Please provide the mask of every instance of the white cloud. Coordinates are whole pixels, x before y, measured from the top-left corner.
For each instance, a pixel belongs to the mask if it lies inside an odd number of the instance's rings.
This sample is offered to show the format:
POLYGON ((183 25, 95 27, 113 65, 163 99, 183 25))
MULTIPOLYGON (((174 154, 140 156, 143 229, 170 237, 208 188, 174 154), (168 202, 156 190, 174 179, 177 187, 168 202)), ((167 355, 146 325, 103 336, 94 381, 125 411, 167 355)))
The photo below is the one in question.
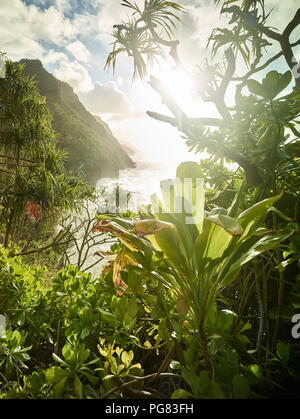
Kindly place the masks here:
POLYGON ((69 0, 55 0, 55 4, 57 9, 61 12, 69 11, 71 7, 70 2, 69 0))
POLYGON ((72 53, 75 58, 79 61, 84 62, 88 62, 90 58, 91 55, 89 51, 82 42, 78 41, 76 41, 66 46, 66 50, 67 50, 72 53))
POLYGON ((39 43, 42 41, 56 44, 60 46, 73 39, 79 32, 79 28, 72 25, 72 22, 53 6, 43 10, 34 5, 27 6, 20 0, 0 0, 0 7, 1 24, 0 29, 1 49, 5 50, 12 59, 26 58, 41 58, 43 48, 39 43))
POLYGON ((87 93, 81 95, 81 99, 83 103, 87 108, 91 112, 95 114, 129 114, 131 110, 131 106, 129 101, 126 96, 123 92, 119 90, 115 82, 109 82, 104 85, 98 82, 94 85, 94 89, 87 93))
MULTIPOLYGON (((16 42, 13 38, 11 39, 2 37, 1 42, 1 51, 7 52, 7 57, 15 61, 18 61, 24 58, 37 59, 43 59, 44 50, 42 46, 37 42, 29 38, 19 39, 16 42)), ((0 38, 3 33, 0 28, 0 38)))
POLYGON ((61 62, 60 67, 54 71, 55 77, 68 83, 72 86, 77 93, 81 92, 85 92, 89 91, 93 89, 93 84, 90 76, 87 70, 84 66, 79 63, 75 61, 71 62, 67 61, 65 62, 61 62))
POLYGON ((43 59, 43 61, 42 59, 44 65, 53 64, 63 61, 67 61, 68 58, 66 54, 62 52, 54 51, 56 50, 51 49, 43 59))
MULTIPOLYGON (((296 12, 299 7, 299 0, 289 0, 287 6, 287 2, 275 0, 270 0, 266 2, 266 8, 268 12, 272 10, 272 12, 268 20, 269 25, 276 28, 281 32, 293 18, 296 12)), ((293 34, 297 34, 297 30, 295 30, 293 34)), ((299 32, 298 30, 298 39, 299 37, 299 32)))
MULTIPOLYGON (((122 7, 119 0, 95 0, 94 3, 101 7, 100 8, 97 19, 98 38, 108 45, 112 40, 111 33, 113 29, 113 25, 119 23, 123 20, 127 20, 127 17, 131 15, 131 11, 126 7, 122 7)), ((141 0, 135 1, 139 4, 141 4, 141 0)))
POLYGON ((103 84, 96 82, 94 89, 88 92, 80 94, 80 100, 84 105, 92 114, 99 115, 107 121, 108 123, 124 121, 132 119, 138 119, 145 118, 146 114, 140 107, 134 107, 124 92, 120 90, 115 82, 110 82, 103 84))

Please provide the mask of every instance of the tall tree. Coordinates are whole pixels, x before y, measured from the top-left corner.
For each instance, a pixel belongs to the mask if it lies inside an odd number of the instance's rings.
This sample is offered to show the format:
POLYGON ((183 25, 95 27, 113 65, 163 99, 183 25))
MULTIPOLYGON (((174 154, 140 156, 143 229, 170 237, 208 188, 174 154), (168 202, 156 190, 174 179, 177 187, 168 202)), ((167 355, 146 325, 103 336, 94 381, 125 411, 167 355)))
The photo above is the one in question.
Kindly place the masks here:
MULTIPOLYGON (((157 91, 173 116, 162 115, 149 110, 148 115, 155 119, 179 128, 191 150, 198 152, 206 150, 213 156, 238 163, 244 170, 249 186, 260 186, 262 197, 266 191, 274 190, 274 182, 287 169, 299 169, 299 133, 295 126, 300 110, 299 98, 300 80, 299 66, 294 55, 294 48, 300 44, 300 40, 293 43, 289 40, 293 32, 300 23, 300 9, 296 10, 294 17, 286 26, 282 33, 274 30, 267 24, 270 14, 266 13, 265 1, 253 0, 247 1, 236 0, 232 1, 214 1, 218 5, 222 3, 221 14, 228 17, 230 28, 214 28, 208 43, 211 47, 211 60, 203 61, 193 74, 194 81, 199 85, 198 94, 204 102, 212 102, 220 116, 215 118, 208 118, 200 114, 198 118, 190 118, 174 99, 173 92, 168 91, 161 81, 151 75, 150 82, 153 89, 157 91), (261 85, 251 78, 279 60, 283 55, 289 70, 283 74, 271 70, 261 85), (232 85, 235 90, 235 106, 227 106, 227 94, 232 85), (239 55, 246 64, 246 72, 240 76, 237 61, 239 55), (279 47, 279 52, 270 57, 268 51, 275 41, 279 47), (293 80, 294 86, 293 93, 282 97, 282 93, 293 80), (250 95, 244 92, 247 85, 250 95)), ((115 68, 118 55, 125 53, 134 60, 134 77, 144 78, 148 75, 151 62, 168 52, 173 59, 177 68, 187 72, 186 65, 181 61, 178 51, 179 42, 174 35, 177 24, 181 19, 179 14, 185 9, 177 3, 161 0, 144 1, 144 8, 140 8, 137 4, 124 0, 122 5, 132 10, 132 17, 129 22, 114 25, 113 35, 115 39, 112 52, 108 56, 106 66, 115 68)))
POLYGON ((42 220, 46 213, 48 218, 57 212, 74 208, 87 191, 80 177, 69 176, 64 169, 63 160, 67 157, 64 151, 58 149, 56 136, 51 126, 51 116, 46 106, 44 97, 40 96, 33 80, 23 75, 22 71, 23 67, 6 60, 5 77, 0 78, 0 189, 1 209, 0 222, 5 226, 4 237, 4 246, 7 247, 12 236, 21 229, 26 217, 34 218, 36 224, 42 220))

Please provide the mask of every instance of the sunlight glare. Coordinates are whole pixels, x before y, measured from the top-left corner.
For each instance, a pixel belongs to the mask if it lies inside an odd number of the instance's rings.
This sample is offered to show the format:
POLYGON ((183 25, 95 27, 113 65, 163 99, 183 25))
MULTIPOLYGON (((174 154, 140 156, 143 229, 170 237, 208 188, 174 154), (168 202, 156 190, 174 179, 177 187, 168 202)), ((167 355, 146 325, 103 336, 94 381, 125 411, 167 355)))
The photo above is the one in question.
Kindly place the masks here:
POLYGON ((194 83, 192 77, 187 73, 182 70, 174 69, 165 69, 158 72, 155 75, 163 84, 166 87, 180 107, 186 112, 191 111, 195 106, 194 87, 194 83))

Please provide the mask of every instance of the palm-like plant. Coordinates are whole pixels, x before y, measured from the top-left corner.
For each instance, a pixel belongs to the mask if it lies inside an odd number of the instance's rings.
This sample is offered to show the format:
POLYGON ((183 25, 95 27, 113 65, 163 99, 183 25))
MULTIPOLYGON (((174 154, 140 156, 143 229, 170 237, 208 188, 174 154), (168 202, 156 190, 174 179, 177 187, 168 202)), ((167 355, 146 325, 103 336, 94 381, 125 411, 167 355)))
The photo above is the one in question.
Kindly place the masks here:
POLYGON ((115 25, 112 35, 115 39, 113 43, 113 48, 107 59, 106 68, 112 67, 115 70, 117 58, 119 54, 124 53, 133 58, 134 66, 133 78, 139 77, 144 78, 147 74, 147 66, 152 65, 155 60, 165 55, 161 45, 172 47, 174 41, 170 41, 174 30, 176 28, 175 21, 180 21, 180 17, 171 10, 181 12, 184 10, 182 6, 174 2, 170 2, 162 0, 155 0, 145 1, 143 10, 135 3, 124 0, 122 5, 133 10, 132 18, 127 22, 123 22, 119 25, 115 25), (157 28, 162 29, 158 34, 157 28), (163 38, 164 34, 167 35, 167 39, 163 38))
POLYGON ((136 29, 136 21, 131 21, 126 24, 121 25, 122 29, 119 27, 114 29, 112 34, 116 40, 113 45, 113 49, 107 58, 106 67, 108 68, 112 66, 114 72, 115 70, 117 57, 121 53, 127 53, 129 57, 133 58, 134 67, 133 78, 134 80, 138 75, 141 79, 145 77, 147 73, 147 65, 152 64, 156 56, 162 56, 162 53, 158 47, 153 41, 149 33, 136 29))
MULTIPOLYGON (((286 231, 275 233, 262 228, 264 220, 274 204, 281 196, 272 197, 253 206, 235 218, 237 211, 239 195, 229 210, 217 210, 205 215, 203 223, 187 225, 185 221, 186 213, 179 214, 163 212, 164 204, 160 203, 160 212, 155 215, 156 220, 149 219, 138 222, 125 220, 113 216, 104 221, 102 216, 94 231, 105 231, 113 234, 120 239, 123 244, 131 254, 131 259, 134 255, 133 250, 144 253, 146 246, 164 253, 165 265, 151 273, 168 288, 174 290, 178 297, 178 305, 180 313, 189 322, 206 360, 208 369, 212 368, 206 344, 207 338, 205 331, 208 326, 212 327, 214 320, 214 312, 217 299, 222 289, 231 285, 236 279, 243 266, 260 254, 272 248, 292 235, 293 231, 286 231)), ((173 200, 185 200, 179 188, 173 195, 173 200)))
POLYGON ((172 9, 178 12, 182 12, 184 9, 181 5, 172 1, 158 0, 145 0, 144 6, 144 10, 141 10, 136 3, 132 4, 127 0, 123 0, 122 5, 129 8, 133 10, 133 16, 137 15, 137 23, 144 22, 149 28, 159 26, 161 26, 161 28, 166 34, 170 39, 173 34, 173 30, 176 29, 175 20, 180 21, 180 18, 174 13, 169 9, 172 9))
POLYGON ((6 77, 0 80, 0 112, 1 124, 0 153, 0 196, 2 208, 0 216, 0 222, 5 225, 5 232, 4 245, 7 246, 13 233, 21 230, 26 212, 26 207, 33 207, 37 210, 31 214, 38 214, 37 222, 40 222, 40 213, 54 214, 55 210, 73 209, 83 184, 79 177, 69 177, 64 168, 63 163, 67 154, 57 148, 57 139, 51 125, 51 116, 46 106, 45 99, 39 95, 34 82, 29 78, 24 76, 22 72, 23 66, 6 61, 6 77))
POLYGON ((133 16, 137 15, 138 18, 137 23, 142 22, 142 21, 150 28, 160 27, 167 35, 170 39, 173 34, 174 29, 176 29, 175 20, 180 21, 180 18, 176 14, 171 11, 172 9, 178 12, 181 12, 185 9, 177 3, 163 0, 146 0, 144 4, 144 10, 141 10, 136 3, 132 4, 127 0, 123 0, 122 5, 129 8, 133 10, 133 16))

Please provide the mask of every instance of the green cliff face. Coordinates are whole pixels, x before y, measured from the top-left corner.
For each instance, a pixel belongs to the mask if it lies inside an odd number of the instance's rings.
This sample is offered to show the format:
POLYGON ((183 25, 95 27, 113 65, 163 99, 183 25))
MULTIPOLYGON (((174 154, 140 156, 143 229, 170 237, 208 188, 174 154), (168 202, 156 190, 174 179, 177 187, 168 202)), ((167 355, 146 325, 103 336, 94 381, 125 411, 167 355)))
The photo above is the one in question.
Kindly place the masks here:
POLYGON ((93 185, 102 177, 117 177, 120 169, 130 168, 136 166, 126 152, 114 137, 107 124, 103 122, 100 118, 96 118, 85 109, 72 89, 68 84, 57 79, 51 74, 46 71, 39 60, 29 60, 25 59, 20 61, 21 64, 25 64, 24 73, 35 79, 40 94, 46 97, 46 102, 53 116, 52 127, 58 135, 60 146, 68 152, 69 157, 65 164, 67 169, 77 172, 80 165, 88 182, 93 185))

